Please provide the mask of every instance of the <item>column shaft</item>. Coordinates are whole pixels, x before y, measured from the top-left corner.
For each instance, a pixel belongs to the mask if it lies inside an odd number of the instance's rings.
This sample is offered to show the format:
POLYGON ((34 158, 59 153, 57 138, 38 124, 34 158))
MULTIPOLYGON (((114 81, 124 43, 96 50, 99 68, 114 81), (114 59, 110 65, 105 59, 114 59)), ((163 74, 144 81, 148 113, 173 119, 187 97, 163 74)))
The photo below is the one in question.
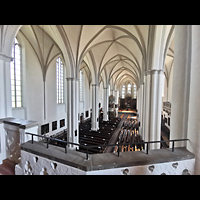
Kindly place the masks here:
MULTIPOLYGON (((12 106, 11 91, 11 87, 10 68, 10 64, 11 58, 8 58, 8 57, 1 54, 0 55, 0 118, 12 117, 12 106)), ((4 129, 3 124, 0 123, 0 164, 6 157, 6 134, 4 129)))
MULTIPOLYGON (((191 50, 188 38, 189 30, 190 27, 186 25, 179 25, 181 26, 176 26, 174 57, 173 78, 172 98, 171 107, 171 118, 170 135, 170 139, 181 139, 186 138, 187 132, 188 110, 189 90, 188 88, 190 80, 190 58, 191 50)), ((185 146, 185 142, 177 142, 176 141, 175 146, 185 146)))
POLYGON ((98 103, 99 97, 99 86, 95 84, 93 84, 92 87, 92 111, 91 130, 95 131, 99 130, 99 101, 98 103))
POLYGON ((200 26, 198 25, 192 25, 191 44, 192 42, 191 55, 191 75, 189 89, 190 93, 188 102, 189 102, 188 123, 188 127, 187 131, 188 133, 187 137, 189 140, 187 143, 187 149, 193 153, 195 154, 195 175, 200 174, 200 103, 199 99, 200 95, 200 88, 199 90, 200 82, 200 66, 199 68, 200 58, 199 54, 200 50, 200 40, 199 36, 200 32, 200 26))
MULTIPOLYGON (((74 78, 67 78, 67 89, 68 93, 67 98, 67 139, 69 142, 78 143, 79 143, 79 136, 78 119, 78 83, 78 79, 74 78)), ((69 145, 69 147, 77 148, 76 147, 76 146, 69 145)))
POLYGON ((149 141, 150 139, 150 129, 149 131, 150 123, 149 125, 150 117, 150 83, 151 79, 150 74, 146 74, 145 77, 145 107, 144 120, 143 125, 144 123, 144 139, 145 141, 149 141))
POLYGON ((103 91, 104 91, 103 100, 104 101, 103 108, 103 121, 108 121, 108 108, 109 98, 108 94, 109 96, 108 92, 108 88, 104 88, 103 91))
MULTIPOLYGON (((155 141, 157 140, 156 133, 156 122, 157 118, 156 120, 157 115, 156 117, 157 101, 157 85, 158 77, 158 73, 157 71, 153 71, 151 75, 151 86, 150 99, 151 97, 150 102, 151 100, 150 107, 150 120, 149 118, 150 124, 150 141, 155 141)), ((151 144, 151 148, 156 148, 157 144, 151 144)))

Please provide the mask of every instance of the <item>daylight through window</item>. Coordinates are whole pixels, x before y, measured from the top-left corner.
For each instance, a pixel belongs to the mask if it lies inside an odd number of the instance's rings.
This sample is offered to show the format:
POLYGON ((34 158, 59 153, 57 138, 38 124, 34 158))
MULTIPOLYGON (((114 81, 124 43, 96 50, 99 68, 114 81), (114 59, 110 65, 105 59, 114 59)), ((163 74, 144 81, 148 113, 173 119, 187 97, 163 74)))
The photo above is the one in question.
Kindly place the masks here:
POLYGON ((80 101, 83 101, 83 72, 84 71, 80 70, 80 74, 79 85, 79 89, 80 95, 79 93, 80 99, 80 101))
POLYGON ((136 84, 134 84, 134 97, 136 100, 137 96, 137 91, 136 84))
POLYGON ((125 85, 123 85, 122 88, 122 98, 125 98, 125 85))
POLYGON ((21 60, 21 48, 19 43, 17 39, 15 38, 14 44, 12 50, 12 55, 13 59, 11 63, 10 64, 11 82, 11 88, 12 102, 12 106, 13 108, 22 107, 22 77, 21 60))
POLYGON ((63 68, 63 64, 60 58, 59 57, 56 61, 56 67, 57 83, 57 104, 62 104, 64 101, 64 77, 63 68))
POLYGON ((128 84, 127 93, 130 94, 131 94, 131 84, 130 83, 128 84))

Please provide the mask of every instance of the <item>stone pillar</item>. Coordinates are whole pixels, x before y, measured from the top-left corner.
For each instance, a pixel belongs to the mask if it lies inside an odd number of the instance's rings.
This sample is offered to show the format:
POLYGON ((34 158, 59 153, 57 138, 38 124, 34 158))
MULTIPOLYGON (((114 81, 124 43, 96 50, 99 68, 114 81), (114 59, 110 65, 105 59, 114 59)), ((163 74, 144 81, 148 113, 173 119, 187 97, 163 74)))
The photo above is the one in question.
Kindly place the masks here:
POLYGON ((143 135, 142 135, 144 139, 145 137, 145 130, 144 132, 145 128, 144 126, 145 122, 145 110, 146 112, 145 108, 146 109, 145 105, 146 103, 146 98, 145 87, 146 85, 144 81, 143 86, 143 95, 142 110, 142 118, 141 127, 141 131, 143 135))
MULTIPOLYGON (((161 140, 161 121, 162 105, 162 92, 164 81, 163 83, 164 70, 159 70, 158 72, 158 76, 157 93, 157 100, 156 109, 157 107, 156 114, 156 140, 161 140)), ((160 144, 158 144, 157 143, 156 148, 160 148, 160 144)))
POLYGON ((11 90, 11 86, 10 69, 10 64, 11 58, 0 54, 0 95, 0 118, 12 116, 12 107, 11 90))
POLYGON ((143 137, 144 137, 143 132, 142 126, 143 122, 143 103, 144 99, 143 95, 144 91, 144 84, 145 83, 141 84, 139 90, 140 90, 139 94, 140 98, 138 99, 140 99, 138 112, 139 116, 140 127, 139 128, 139 132, 142 136, 143 137))
MULTIPOLYGON (((67 78, 67 139, 69 142, 78 143, 79 143, 79 135, 78 118, 78 106, 79 98, 78 93, 79 83, 77 78, 67 78)), ((69 147, 74 148, 78 148, 77 146, 69 145, 69 147)))
MULTIPOLYGON (((190 41, 188 35, 190 31, 190 26, 186 25, 177 25, 175 28, 175 41, 174 56, 173 79, 172 95, 171 108, 171 119, 170 124, 171 122, 170 131, 170 139, 183 139, 187 137, 187 133, 188 111, 189 94, 190 72, 190 56, 191 52, 190 41)), ((185 146, 187 144, 184 142, 176 142, 175 147, 185 146)), ((199 48, 198 51, 196 52, 199 52, 199 48)))
POLYGON ((104 91, 103 94, 103 102, 104 100, 103 107, 103 121, 108 121, 108 109, 109 99, 108 88, 104 88, 103 91, 104 91))
MULTIPOLYGON (((145 79, 145 99, 144 118, 143 124, 144 124, 143 128, 144 136, 145 141, 159 141, 161 136, 161 119, 162 99, 162 84, 163 70, 161 70, 154 69, 146 72, 145 79)), ((151 144, 150 147, 152 149, 158 149, 160 148, 160 144, 151 144)))
POLYGON ((99 86, 95 84, 92 84, 92 111, 91 130, 95 131, 99 130, 99 101, 98 103, 99 97, 99 86))
MULTIPOLYGON (((141 100, 140 99, 140 88, 137 88, 137 94, 136 105, 137 113, 139 113, 141 100)), ((132 94, 133 94, 133 93, 132 92, 132 94)), ((138 119, 139 121, 139 118, 138 119)))
POLYGON ((151 76, 149 72, 146 72, 145 75, 145 81, 144 85, 145 93, 145 106, 144 111, 145 109, 144 116, 143 126, 144 134, 144 140, 146 141, 150 141, 150 129, 149 131, 150 125, 149 123, 150 119, 150 86, 151 76))
MULTIPOLYGON (((12 115, 12 108, 11 89, 10 68, 10 64, 11 58, 4 55, 0 53, 0 118, 11 117, 12 115)), ((6 157, 6 133, 4 129, 3 124, 0 124, 0 164, 6 157)))
MULTIPOLYGON (((190 90, 189 88, 190 93, 188 102, 189 102, 188 122, 188 126, 187 130, 188 134, 187 137, 190 141, 187 142, 187 149, 193 153, 195 154, 195 175, 200 174, 200 100, 199 102, 200 94, 200 65, 199 67, 200 62, 200 58, 199 54, 200 50, 200 26, 198 25, 192 25, 191 30, 192 31, 188 34, 188 38, 190 35, 191 39, 191 49, 189 49, 191 52, 191 73, 190 84, 186 85, 185 83, 185 87, 189 86, 190 90)), ((181 47, 180 51, 183 51, 181 47)), ((186 129, 182 131, 186 132, 186 129)), ((189 72, 188 75, 189 77, 189 72)))
POLYGON ((118 116, 118 106, 119 108, 118 103, 119 92, 116 90, 114 91, 115 101, 115 106, 117 105, 117 107, 115 107, 115 112, 116 110, 116 116, 118 116))
MULTIPOLYGON (((157 139, 156 134, 157 136, 156 131, 156 119, 157 121, 156 116, 157 118, 156 114, 157 100, 156 102, 157 92, 158 72, 157 70, 153 70, 149 73, 151 73, 151 84, 150 101, 150 113, 149 117, 150 116, 149 120, 150 124, 150 141, 156 141, 157 139)), ((151 149, 156 148, 157 144, 151 144, 151 149)), ((160 138, 159 139, 160 141, 160 138)))

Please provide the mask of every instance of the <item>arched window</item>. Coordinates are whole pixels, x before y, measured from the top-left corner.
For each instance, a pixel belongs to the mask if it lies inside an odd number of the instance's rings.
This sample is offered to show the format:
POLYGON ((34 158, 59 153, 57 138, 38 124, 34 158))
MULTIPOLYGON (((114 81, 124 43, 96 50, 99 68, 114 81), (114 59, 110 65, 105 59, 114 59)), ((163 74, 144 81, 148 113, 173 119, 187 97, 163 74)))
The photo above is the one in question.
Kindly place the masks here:
POLYGON ((134 84, 134 91, 133 89, 134 93, 133 98, 136 99, 137 97, 137 91, 136 84, 134 84))
POLYGON ((122 88, 122 98, 125 98, 125 85, 123 85, 122 88))
POLYGON ((64 82, 64 72, 63 74, 64 69, 62 61, 60 58, 60 56, 56 61, 56 72, 57 80, 56 78, 57 82, 57 104, 61 104, 64 103, 64 86, 63 88, 64 82))
POLYGON ((12 50, 12 55, 13 59, 11 63, 10 64, 11 82, 11 88, 12 104, 12 108, 15 108, 22 107, 22 75, 21 58, 21 48, 19 43, 17 39, 15 38, 14 44, 12 50))
POLYGON ((79 84, 79 97, 80 101, 83 101, 83 72, 84 71, 80 70, 79 84))
POLYGON ((127 93, 130 94, 131 94, 131 84, 129 83, 127 87, 127 93))

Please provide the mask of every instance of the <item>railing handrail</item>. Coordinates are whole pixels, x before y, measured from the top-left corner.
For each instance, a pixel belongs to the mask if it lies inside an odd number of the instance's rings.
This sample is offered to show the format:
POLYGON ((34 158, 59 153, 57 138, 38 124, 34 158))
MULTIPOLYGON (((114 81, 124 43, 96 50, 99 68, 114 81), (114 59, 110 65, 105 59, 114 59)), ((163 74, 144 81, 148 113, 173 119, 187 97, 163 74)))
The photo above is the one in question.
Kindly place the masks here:
POLYGON ((33 136, 39 137, 47 139, 47 149, 49 144, 48 140, 56 141, 61 142, 65 144, 66 144, 65 149, 65 153, 67 153, 67 145, 69 144, 85 148, 86 150, 87 148, 86 158, 88 161, 88 149, 98 147, 96 148, 109 147, 114 147, 118 146, 118 158, 119 156, 119 147, 123 145, 127 146, 130 145, 146 144, 147 148, 146 149, 146 154, 148 154, 149 146, 149 144, 157 143, 161 143, 172 142, 172 152, 174 152, 174 143, 180 141, 187 141, 190 139, 177 139, 171 140, 151 141, 136 142, 132 143, 123 143, 113 144, 95 145, 84 145, 67 141, 54 138, 45 136, 32 133, 26 132, 25 134, 31 135, 32 137, 32 145, 33 143, 33 136))

